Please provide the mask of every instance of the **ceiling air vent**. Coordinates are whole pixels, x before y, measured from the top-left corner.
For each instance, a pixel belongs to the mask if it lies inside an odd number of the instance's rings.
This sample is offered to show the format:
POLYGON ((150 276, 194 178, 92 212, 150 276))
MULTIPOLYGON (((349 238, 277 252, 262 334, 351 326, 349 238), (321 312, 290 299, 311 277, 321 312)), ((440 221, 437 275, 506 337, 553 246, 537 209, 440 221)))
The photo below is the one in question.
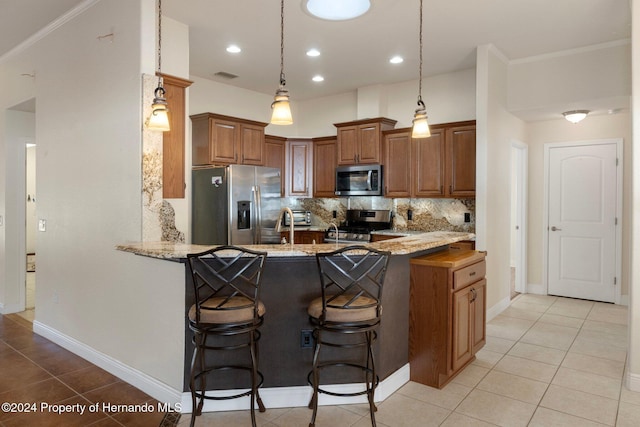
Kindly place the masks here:
POLYGON ((215 73, 214 76, 223 78, 228 79, 233 79, 238 77, 238 76, 233 74, 221 71, 215 73))

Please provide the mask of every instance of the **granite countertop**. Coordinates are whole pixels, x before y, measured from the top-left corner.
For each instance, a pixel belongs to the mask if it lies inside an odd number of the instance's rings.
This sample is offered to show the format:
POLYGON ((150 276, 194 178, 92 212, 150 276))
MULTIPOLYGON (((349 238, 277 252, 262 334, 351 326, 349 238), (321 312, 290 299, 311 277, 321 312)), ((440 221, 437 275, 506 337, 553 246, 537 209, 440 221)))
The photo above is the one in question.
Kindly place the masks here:
MULTIPOLYGON (((395 255, 409 254, 447 245, 462 240, 468 240, 474 237, 474 233, 438 231, 436 232, 421 232, 400 238, 372 243, 367 243, 366 246, 376 249, 388 251, 395 255)), ((166 242, 143 242, 139 243, 124 244, 116 246, 117 250, 155 258, 177 261, 186 258, 186 254, 202 252, 214 246, 166 242)), ((314 256, 319 252, 326 252, 347 246, 349 244, 322 243, 324 244, 294 244, 248 245, 241 245, 246 248, 261 251, 266 251, 270 257, 281 257, 314 256)))

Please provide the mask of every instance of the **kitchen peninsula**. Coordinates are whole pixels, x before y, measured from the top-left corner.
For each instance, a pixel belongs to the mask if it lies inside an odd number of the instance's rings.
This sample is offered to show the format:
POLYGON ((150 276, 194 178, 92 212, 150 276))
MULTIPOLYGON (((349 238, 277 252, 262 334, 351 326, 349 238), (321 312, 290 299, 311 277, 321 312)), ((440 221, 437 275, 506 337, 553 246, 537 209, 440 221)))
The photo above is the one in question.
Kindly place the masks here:
MULTIPOLYGON (((260 369, 264 375, 264 388, 295 387, 307 387, 307 377, 312 361, 312 348, 301 348, 301 331, 311 329, 306 309, 310 301, 319 295, 320 289, 315 256, 319 252, 328 252, 347 245, 327 243, 322 244, 304 244, 242 245, 246 248, 265 251, 268 255, 263 275, 261 298, 267 308, 260 343, 260 369)), ((445 249, 452 243, 473 238, 473 233, 438 231, 412 234, 408 236, 367 244, 371 248, 390 251, 392 255, 386 277, 383 295, 384 312, 375 352, 377 368, 382 381, 404 368, 403 378, 399 384, 389 384, 388 391, 392 392, 408 379, 410 258, 445 249)), ((146 242, 116 246, 118 250, 170 261, 183 262, 187 254, 205 251, 209 246, 167 242, 146 242)), ((193 303, 193 291, 190 277, 185 270, 186 284, 175 284, 185 287, 185 343, 184 392, 188 392, 188 372, 192 351, 191 335, 186 320, 186 312, 193 303)), ((332 376, 330 371, 323 381, 334 384, 356 383, 361 381, 356 378, 332 376)), ((235 388, 237 384, 225 383, 221 388, 235 388)), ((383 398, 389 394, 382 392, 383 398)))

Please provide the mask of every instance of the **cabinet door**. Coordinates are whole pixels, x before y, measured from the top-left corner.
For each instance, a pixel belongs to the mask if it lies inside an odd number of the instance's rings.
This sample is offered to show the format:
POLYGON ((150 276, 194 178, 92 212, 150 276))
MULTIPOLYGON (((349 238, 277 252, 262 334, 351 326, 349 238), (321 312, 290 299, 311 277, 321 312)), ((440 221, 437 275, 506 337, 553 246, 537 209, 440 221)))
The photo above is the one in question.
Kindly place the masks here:
POLYGON ((447 194, 453 197, 460 197, 475 196, 476 174, 476 129, 475 125, 469 125, 450 128, 447 131, 447 158, 446 163, 448 167, 447 176, 448 183, 447 194))
POLYGON ((385 135, 383 143, 384 157, 384 166, 383 175, 385 183, 384 194, 385 197, 411 197, 411 137, 409 132, 403 132, 401 133, 394 133, 385 135))
POLYGON ((312 146, 311 141, 287 141, 288 148, 287 151, 287 183, 286 196, 306 197, 310 197, 310 181, 312 150, 312 146))
POLYGON ((163 75, 165 92, 170 112, 169 117, 171 131, 163 132, 163 198, 185 198, 185 114, 186 110, 185 103, 185 94, 186 88, 190 86, 192 82, 172 76, 163 75))
POLYGON ((473 303, 473 338, 472 342, 473 354, 477 353, 484 345, 486 341, 486 279, 482 279, 472 286, 474 290, 473 303))
POLYGON ((314 140, 313 169, 313 197, 335 197, 335 179, 336 157, 336 138, 320 140, 314 140))
POLYGON ((381 141, 380 128, 379 124, 373 124, 369 125, 362 125, 358 126, 358 149, 356 155, 357 163, 362 164, 380 163, 380 145, 381 141))
POLYGON ((210 164, 233 164, 238 162, 236 147, 240 140, 240 127, 238 123, 231 121, 216 119, 210 119, 210 140, 209 142, 210 164))
POLYGON ((262 127, 245 124, 241 124, 241 133, 240 137, 241 141, 241 158, 237 160, 240 164, 262 166, 264 163, 263 146, 264 148, 264 131, 262 127))
POLYGON ((285 192, 285 182, 284 175, 285 177, 286 142, 285 138, 271 136, 265 135, 264 166, 279 168, 281 172, 281 195, 284 196, 285 192))
POLYGON ((445 135, 443 129, 432 130, 431 136, 427 138, 413 139, 413 154, 412 152, 414 166, 413 187, 413 197, 440 197, 444 196, 445 158, 445 135))
POLYGON ((351 165, 357 163, 358 129, 357 124, 352 126, 346 126, 338 128, 337 133, 338 133, 337 140, 337 154, 338 156, 337 161, 338 165, 351 165))
POLYGON ((474 326, 474 322, 471 301, 473 297, 472 286, 469 286, 453 293, 453 297, 452 301, 453 307, 452 330, 452 370, 456 371, 466 364, 473 356, 472 338, 474 326))

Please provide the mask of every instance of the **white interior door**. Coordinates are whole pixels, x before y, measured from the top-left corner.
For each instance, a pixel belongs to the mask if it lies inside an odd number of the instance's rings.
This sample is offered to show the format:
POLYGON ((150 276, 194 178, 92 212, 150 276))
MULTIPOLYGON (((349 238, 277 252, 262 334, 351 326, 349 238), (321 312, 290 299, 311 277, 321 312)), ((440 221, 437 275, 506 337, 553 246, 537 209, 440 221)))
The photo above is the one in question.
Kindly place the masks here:
POLYGON ((608 302, 616 302, 616 260, 617 252, 616 231, 618 198, 617 147, 615 143, 596 144, 554 147, 549 149, 548 168, 548 294, 608 302))

